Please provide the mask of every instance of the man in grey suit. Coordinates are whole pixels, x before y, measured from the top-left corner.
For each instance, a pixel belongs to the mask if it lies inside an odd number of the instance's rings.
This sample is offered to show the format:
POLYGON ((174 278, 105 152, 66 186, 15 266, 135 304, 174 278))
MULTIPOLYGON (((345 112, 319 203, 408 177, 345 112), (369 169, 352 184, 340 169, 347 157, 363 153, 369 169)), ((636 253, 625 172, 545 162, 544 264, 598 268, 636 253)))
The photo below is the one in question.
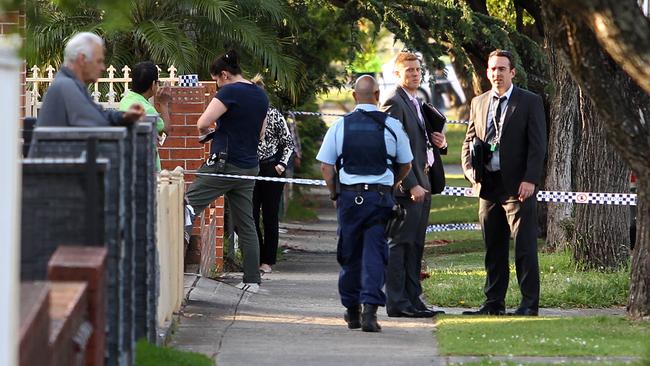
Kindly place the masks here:
POLYGON ((502 50, 496 50, 489 55, 487 75, 492 85, 491 90, 473 99, 471 103, 470 120, 462 150, 462 165, 466 176, 480 196, 479 213, 486 248, 485 265, 487 274, 484 290, 487 299, 478 311, 465 311, 464 315, 505 315, 505 297, 509 280, 509 241, 511 234, 514 238, 516 273, 522 296, 520 307, 511 315, 538 316, 540 286, 537 247, 536 191, 540 181, 547 143, 545 115, 541 98, 537 95, 512 85, 512 78, 516 75, 512 53, 502 50), (484 166, 472 166, 470 147, 476 137, 481 140, 484 153, 484 166), (478 183, 475 178, 482 176, 478 183))
POLYGON ((417 91, 420 85, 422 74, 420 61, 415 54, 408 52, 400 52, 396 58, 394 71, 399 84, 382 106, 382 110, 401 121, 410 141, 410 145, 413 155, 412 168, 395 193, 396 201, 406 209, 406 219, 399 233, 390 240, 386 282, 386 309, 389 317, 431 317, 442 312, 431 309, 425 305, 421 298, 422 290, 420 283, 421 262, 423 253, 425 234, 431 203, 431 194, 440 192, 444 187, 444 172, 439 153, 446 153, 446 137, 440 132, 427 132, 421 101, 417 97, 417 91), (430 176, 435 177, 435 186, 431 187, 430 176))

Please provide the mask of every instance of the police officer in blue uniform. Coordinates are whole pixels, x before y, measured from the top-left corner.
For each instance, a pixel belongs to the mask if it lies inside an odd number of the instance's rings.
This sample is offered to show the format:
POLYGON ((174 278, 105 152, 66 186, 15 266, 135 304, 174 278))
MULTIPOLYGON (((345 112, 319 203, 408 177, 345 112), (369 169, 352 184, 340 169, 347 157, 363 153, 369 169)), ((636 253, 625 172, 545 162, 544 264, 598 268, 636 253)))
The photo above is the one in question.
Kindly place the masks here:
POLYGON ((317 157, 321 164, 321 170, 337 210, 339 239, 337 249, 337 259, 341 267, 338 284, 341 301, 346 308, 344 316, 349 329, 361 329, 367 332, 379 332, 381 328, 376 317, 378 306, 385 306, 386 296, 382 290, 385 280, 385 269, 388 258, 388 248, 385 232, 386 224, 390 217, 395 203, 392 193, 393 187, 404 178, 411 168, 412 155, 408 138, 399 121, 378 110, 379 86, 373 77, 365 75, 356 80, 353 95, 357 105, 354 111, 333 124, 327 132, 317 157))

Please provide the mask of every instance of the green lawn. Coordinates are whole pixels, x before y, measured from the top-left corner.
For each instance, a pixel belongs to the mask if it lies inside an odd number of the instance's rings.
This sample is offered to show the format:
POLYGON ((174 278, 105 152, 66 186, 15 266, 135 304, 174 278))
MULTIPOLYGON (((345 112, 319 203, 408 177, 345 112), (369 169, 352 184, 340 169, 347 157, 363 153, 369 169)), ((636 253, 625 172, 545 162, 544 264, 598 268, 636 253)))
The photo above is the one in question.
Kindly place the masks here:
POLYGON ((309 188, 294 186, 293 195, 289 201, 286 212, 282 220, 313 222, 318 220, 317 214, 314 208, 318 206, 318 202, 310 200, 303 192, 303 190, 309 190, 309 188))
MULTIPOLYGON (((424 257, 431 277, 422 282, 424 292, 429 302, 439 306, 462 307, 479 307, 484 300, 483 289, 485 278, 484 263, 484 251, 480 231, 461 231, 428 234, 424 257)), ((629 272, 627 268, 609 273, 589 271, 585 272, 578 271, 572 263, 569 253, 540 253, 541 290, 540 307, 578 308, 599 308, 625 305, 629 287, 629 272)), ((507 307, 514 308, 519 304, 520 296, 514 266, 514 249, 510 248, 511 258, 510 282, 506 300, 507 307)), ((538 245, 544 245, 541 240, 538 245)))
POLYGON ((215 364, 211 359, 204 355, 196 353, 181 351, 167 347, 159 347, 142 340, 137 342, 135 353, 136 353, 135 366, 214 366, 215 364))
POLYGON ((650 322, 632 322, 622 317, 609 316, 585 317, 540 317, 536 318, 518 317, 478 317, 442 316, 436 323, 436 336, 441 355, 467 355, 488 356, 492 355, 543 356, 644 356, 650 344, 650 322))
MULTIPOLYGON (((448 196, 434 195, 432 198, 432 203, 429 218, 429 224, 472 223, 478 222, 478 198, 470 197, 448 196)), ((470 184, 465 179, 449 178, 445 180, 447 186, 462 187, 470 187, 470 184)))
POLYGON ((443 155, 442 158, 444 164, 461 164, 461 149, 465 136, 467 127, 466 125, 452 124, 447 124, 447 129, 445 133, 448 145, 448 150, 447 155, 443 155))
MULTIPOLYGON (((633 363, 619 362, 604 362, 600 359, 597 363, 589 362, 562 362, 561 365, 564 366, 592 366, 596 365, 601 366, 634 366, 636 365, 641 366, 646 364, 633 363)), ((495 361, 487 359, 477 362, 464 363, 460 364, 450 364, 453 366, 459 365, 468 366, 522 366, 522 362, 504 361, 495 361)), ((558 363, 526 363, 525 366, 553 366, 558 365, 558 363)))

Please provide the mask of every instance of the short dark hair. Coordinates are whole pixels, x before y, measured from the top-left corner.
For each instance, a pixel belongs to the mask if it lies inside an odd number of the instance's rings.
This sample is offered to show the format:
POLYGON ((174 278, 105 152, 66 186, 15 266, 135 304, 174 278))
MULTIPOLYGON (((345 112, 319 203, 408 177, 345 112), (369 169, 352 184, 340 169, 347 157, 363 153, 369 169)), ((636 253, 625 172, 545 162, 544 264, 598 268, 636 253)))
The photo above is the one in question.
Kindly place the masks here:
POLYGON ((237 53, 233 48, 225 54, 216 59, 211 65, 209 70, 210 74, 215 76, 220 74, 222 71, 226 71, 234 75, 238 75, 242 73, 239 63, 239 57, 237 53))
POLYGON ((505 57, 509 60, 510 65, 510 69, 515 69, 514 56, 510 51, 500 49, 496 49, 490 53, 488 59, 494 56, 505 57))
POLYGON ((159 76, 157 66, 151 61, 145 61, 143 62, 137 63, 133 69, 132 78, 132 90, 137 93, 141 94, 147 91, 151 87, 154 82, 158 81, 159 76))

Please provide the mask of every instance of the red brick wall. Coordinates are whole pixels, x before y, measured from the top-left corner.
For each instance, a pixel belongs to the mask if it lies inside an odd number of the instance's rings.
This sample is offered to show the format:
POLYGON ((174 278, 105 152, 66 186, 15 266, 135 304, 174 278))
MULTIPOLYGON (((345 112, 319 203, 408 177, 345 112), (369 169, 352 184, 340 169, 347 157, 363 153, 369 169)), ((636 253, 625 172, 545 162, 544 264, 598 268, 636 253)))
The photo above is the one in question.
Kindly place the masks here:
MULTIPOLYGON (((159 148, 162 169, 173 170, 176 166, 180 166, 187 170, 193 171, 199 168, 209 153, 208 147, 198 143, 198 132, 196 126, 198 119, 213 97, 216 90, 214 83, 207 83, 198 87, 172 87, 172 100, 170 106, 170 121, 168 129, 168 136, 164 145, 159 148)), ((215 266, 218 271, 223 268, 223 197, 221 197, 207 208, 204 214, 206 218, 216 217, 218 226, 215 242, 208 242, 206 238, 201 238, 199 250, 203 253, 210 253, 209 258, 211 262, 214 256, 214 263, 207 263, 209 267, 215 266)), ((210 219, 201 224, 197 218, 194 229, 193 235, 201 235, 201 225, 210 225, 210 219)), ((188 185, 194 180, 195 176, 191 173, 185 173, 185 180, 188 185)), ((202 258, 203 264, 206 258, 202 258)))
MULTIPOLYGON (((11 11, 4 14, 0 14, 0 35, 5 35, 19 33, 22 37, 25 43, 25 13, 22 11, 11 11)), ((20 118, 24 117, 25 111, 26 71, 25 63, 23 63, 21 74, 21 87, 20 91, 21 111, 20 118)))
MULTIPOLYGON (((170 104, 170 114, 171 120, 168 124, 168 135, 164 145, 158 149, 161 159, 161 164, 163 169, 173 170, 176 166, 180 166, 187 170, 195 170, 199 168, 206 157, 207 151, 206 147, 198 142, 198 133, 196 126, 198 119, 205 109, 207 104, 205 102, 205 91, 203 87, 172 87, 172 100, 170 104)), ((190 174, 185 174, 185 181, 189 183, 194 180, 194 175, 190 174)))

